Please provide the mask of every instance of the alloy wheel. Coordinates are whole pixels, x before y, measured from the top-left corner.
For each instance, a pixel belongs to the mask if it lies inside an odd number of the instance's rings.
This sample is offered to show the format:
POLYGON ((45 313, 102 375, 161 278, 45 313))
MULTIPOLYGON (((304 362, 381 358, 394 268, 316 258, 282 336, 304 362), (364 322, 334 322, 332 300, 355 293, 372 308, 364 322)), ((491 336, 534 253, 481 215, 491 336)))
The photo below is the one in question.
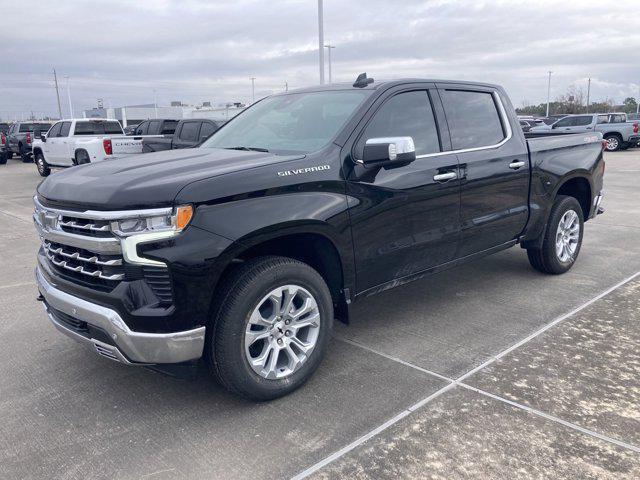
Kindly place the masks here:
POLYGON ((556 253, 559 260, 564 263, 571 261, 574 257, 576 251, 580 240, 580 220, 578 214, 573 210, 569 210, 564 213, 559 222, 556 234, 556 253))
POLYGON ((274 289, 261 299, 251 313, 245 332, 244 342, 246 359, 254 372, 266 379, 281 379, 289 376, 302 367, 309 357, 316 345, 320 331, 320 312, 317 302, 309 291, 299 285, 285 285, 274 289))

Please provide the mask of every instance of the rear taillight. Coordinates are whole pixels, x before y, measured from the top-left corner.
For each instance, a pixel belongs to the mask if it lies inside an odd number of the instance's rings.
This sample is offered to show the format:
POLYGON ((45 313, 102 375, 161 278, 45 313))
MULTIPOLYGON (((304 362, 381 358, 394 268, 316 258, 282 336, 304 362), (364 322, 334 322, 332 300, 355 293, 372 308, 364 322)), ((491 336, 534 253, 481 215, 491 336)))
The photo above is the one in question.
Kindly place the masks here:
POLYGON ((111 155, 113 154, 112 143, 110 139, 105 139, 103 140, 103 144, 104 150, 106 155, 111 155))
POLYGON ((633 132, 634 134, 638 134, 639 130, 639 125, 638 123, 634 123, 633 126, 633 132))
POLYGON ((4 133, 3 132, 0 136, 1 140, 1 144, 4 145, 6 145, 6 137, 4 133))
POLYGON ((26 134, 26 142, 27 144, 31 144, 32 143, 32 139, 31 134, 32 133, 28 132, 26 134))

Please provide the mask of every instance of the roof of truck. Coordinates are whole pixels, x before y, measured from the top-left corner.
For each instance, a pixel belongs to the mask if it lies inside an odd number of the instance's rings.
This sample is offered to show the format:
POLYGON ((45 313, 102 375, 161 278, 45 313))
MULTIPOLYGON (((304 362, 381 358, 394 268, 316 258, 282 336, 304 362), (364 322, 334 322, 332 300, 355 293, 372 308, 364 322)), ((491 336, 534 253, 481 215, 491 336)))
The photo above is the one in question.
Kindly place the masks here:
POLYGON ((365 86, 359 87, 354 87, 353 82, 335 83, 322 85, 318 85, 290 90, 282 94, 293 93, 302 93, 335 90, 375 90, 382 87, 392 87, 397 85, 401 85, 413 83, 442 83, 485 87, 497 89, 501 89, 500 85, 481 82, 475 82, 459 80, 429 79, 423 78, 403 78, 399 79, 375 81, 365 86))

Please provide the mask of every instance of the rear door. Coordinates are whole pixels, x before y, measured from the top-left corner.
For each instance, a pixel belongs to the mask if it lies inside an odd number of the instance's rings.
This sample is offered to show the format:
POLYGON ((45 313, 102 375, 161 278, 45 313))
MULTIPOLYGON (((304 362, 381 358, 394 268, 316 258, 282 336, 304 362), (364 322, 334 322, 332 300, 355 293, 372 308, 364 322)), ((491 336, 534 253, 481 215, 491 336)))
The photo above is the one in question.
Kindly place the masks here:
POLYGON ((453 259, 459 240, 459 197, 458 166, 456 155, 448 152, 450 145, 439 98, 433 84, 418 84, 396 87, 383 94, 366 114, 363 127, 354 134, 353 144, 344 146, 356 162, 361 158, 366 141, 373 138, 401 136, 412 136, 416 150, 416 160, 408 165, 390 169, 356 166, 347 183, 347 194, 353 203, 350 213, 356 265, 358 293, 373 289, 394 280, 408 278, 453 259))
POLYGON ((56 151, 55 156, 60 165, 73 165, 72 157, 73 155, 71 151, 72 146, 69 138, 71 127, 71 121, 66 121, 61 123, 61 128, 57 134, 56 151))
POLYGON ((177 136, 174 136, 172 144, 172 149, 178 149, 191 147, 198 143, 199 133, 202 121, 198 120, 190 120, 183 122, 177 136))
POLYGON ((451 138, 452 149, 457 153, 460 171, 461 242, 457 257, 462 257, 498 246, 517 238, 524 229, 528 216, 529 170, 529 158, 523 134, 519 131, 512 131, 511 123, 504 105, 511 108, 507 96, 489 87, 470 87, 466 85, 442 84, 438 86, 451 138))
POLYGON ((56 155, 58 144, 62 141, 58 136, 60 132, 61 128, 63 122, 58 122, 53 125, 47 134, 46 141, 42 144, 42 148, 44 153, 45 160, 51 164, 57 164, 57 160, 56 155))

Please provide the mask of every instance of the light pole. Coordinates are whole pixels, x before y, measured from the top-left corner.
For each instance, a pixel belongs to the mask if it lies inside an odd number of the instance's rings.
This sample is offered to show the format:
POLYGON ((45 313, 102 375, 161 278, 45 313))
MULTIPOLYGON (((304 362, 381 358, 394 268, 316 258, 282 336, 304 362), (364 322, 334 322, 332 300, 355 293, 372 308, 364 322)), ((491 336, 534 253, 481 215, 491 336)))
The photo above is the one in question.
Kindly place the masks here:
POLYGON ((331 50, 336 48, 330 44, 324 45, 324 47, 327 48, 328 54, 328 79, 330 85, 332 82, 332 69, 331 50))
POLYGON ((319 41, 319 74, 320 84, 324 84, 324 46, 323 11, 323 0, 318 0, 318 19, 319 41))
POLYGON ((156 120, 158 118, 157 101, 157 93, 155 89, 153 89, 154 97, 154 110, 156 120))
POLYGON ((639 115, 640 113, 640 85, 639 83, 638 93, 638 97, 636 101, 637 106, 636 109, 636 115, 639 115))
POLYGON ((591 80, 589 77, 588 81, 587 98, 586 109, 586 113, 589 113, 590 97, 590 92, 591 80))
POLYGON ((57 77, 56 71, 54 67, 53 72, 54 80, 56 92, 58 109, 59 114, 59 118, 62 119, 62 115, 60 99, 59 92, 57 77))
POLYGON ((252 87, 252 104, 255 103, 255 81, 256 77, 251 77, 252 87))
POLYGON ((67 85, 67 93, 69 106, 70 114, 70 118, 74 119, 74 116, 71 98, 70 91, 70 78, 69 76, 65 76, 67 85))
POLYGON ((549 112, 550 104, 550 91, 551 79, 552 71, 548 71, 548 91, 547 100, 546 117, 549 117, 550 111, 549 112))

